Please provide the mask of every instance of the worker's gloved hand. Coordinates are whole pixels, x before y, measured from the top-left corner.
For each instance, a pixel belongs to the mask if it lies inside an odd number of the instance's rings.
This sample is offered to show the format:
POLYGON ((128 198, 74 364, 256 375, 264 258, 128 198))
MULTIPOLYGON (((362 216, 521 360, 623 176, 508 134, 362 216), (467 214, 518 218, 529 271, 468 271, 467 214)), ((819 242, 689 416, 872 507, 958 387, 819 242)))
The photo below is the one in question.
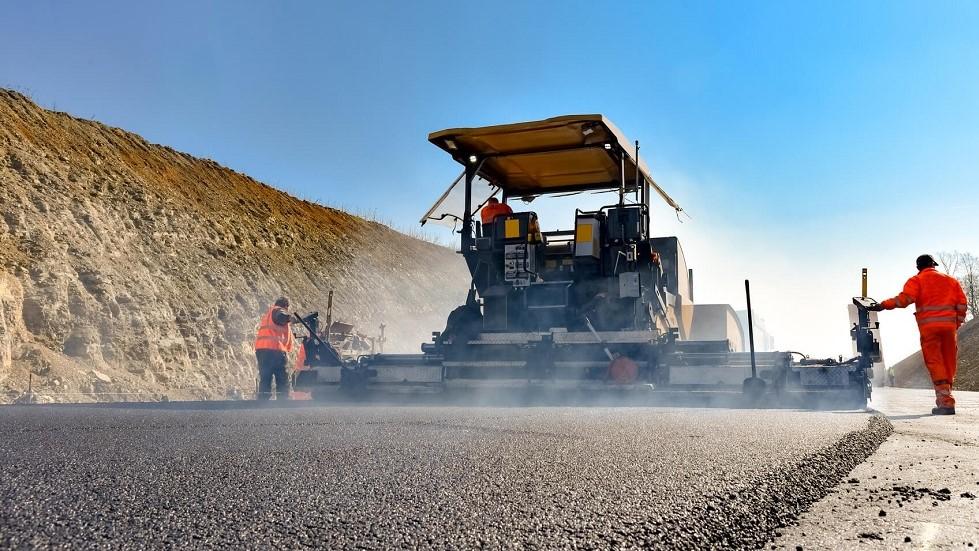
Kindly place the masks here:
POLYGON ((882 305, 878 303, 867 307, 868 312, 869 311, 881 311, 884 309, 882 305))

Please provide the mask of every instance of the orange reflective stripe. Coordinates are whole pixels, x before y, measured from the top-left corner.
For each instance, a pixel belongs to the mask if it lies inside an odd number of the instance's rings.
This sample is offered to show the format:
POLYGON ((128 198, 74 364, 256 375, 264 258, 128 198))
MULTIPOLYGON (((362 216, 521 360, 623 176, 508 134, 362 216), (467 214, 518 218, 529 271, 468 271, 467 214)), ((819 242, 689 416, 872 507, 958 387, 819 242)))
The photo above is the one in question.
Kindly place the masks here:
POLYGON ((259 335, 255 340, 266 340, 276 342, 284 343, 288 342, 288 338, 286 337, 267 335, 259 335))
POLYGON ((279 330, 277 325, 266 325, 262 324, 259 329, 259 333, 266 332, 272 334, 278 334, 279 330))
POLYGON ((967 311, 967 305, 965 304, 958 304, 960 305, 956 305, 956 309, 964 312, 967 311))
POLYGON ((920 306, 916 307, 918 312, 940 311, 947 310, 954 310, 958 308, 954 305, 948 305, 926 306, 920 306))
POLYGON ((942 322, 947 323, 955 323, 958 319, 955 317, 927 317, 925 318, 918 318, 918 324, 920 325, 928 323, 938 323, 942 322))

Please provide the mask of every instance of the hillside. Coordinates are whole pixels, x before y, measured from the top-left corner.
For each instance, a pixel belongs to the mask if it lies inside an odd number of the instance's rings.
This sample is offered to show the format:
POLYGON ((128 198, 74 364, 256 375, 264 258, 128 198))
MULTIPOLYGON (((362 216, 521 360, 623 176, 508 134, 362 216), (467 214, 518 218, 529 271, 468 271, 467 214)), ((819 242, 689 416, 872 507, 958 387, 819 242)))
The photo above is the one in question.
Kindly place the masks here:
POLYGON ((19 93, 0 90, 0 401, 9 401, 26 388, 28 371, 33 371, 35 390, 59 400, 118 399, 129 393, 209 398, 254 387, 255 365, 251 344, 257 320, 276 295, 290 296, 295 311, 325 310, 327 293, 334 288, 337 315, 374 335, 380 322, 387 323, 388 351, 413 351, 444 325, 446 314, 464 299, 469 280, 462 260, 454 251, 405 236, 388 227, 298 199, 215 163, 153 144, 132 133, 40 108, 19 93))
MULTIPOLYGON (((957 378, 955 388, 963 390, 979 391, 979 320, 973 319, 963 325, 959 332, 959 352, 957 378)), ((923 362, 922 353, 918 351, 894 365, 896 386, 919 388, 932 388, 931 381, 923 362)))

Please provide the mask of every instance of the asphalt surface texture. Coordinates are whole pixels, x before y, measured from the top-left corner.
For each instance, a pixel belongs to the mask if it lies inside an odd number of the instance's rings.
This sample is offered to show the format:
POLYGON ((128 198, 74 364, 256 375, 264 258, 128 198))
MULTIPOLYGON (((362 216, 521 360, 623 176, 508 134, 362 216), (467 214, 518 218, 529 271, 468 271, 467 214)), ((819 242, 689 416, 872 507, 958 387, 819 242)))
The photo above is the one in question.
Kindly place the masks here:
POLYGON ((618 547, 697 548, 755 548, 771 540, 779 530, 839 482, 887 437, 891 426, 879 417, 861 412, 604 407, 355 407, 297 406, 280 407, 239 404, 232 408, 14 406, 0 409, 0 547, 167 547, 474 548, 595 548, 618 547))

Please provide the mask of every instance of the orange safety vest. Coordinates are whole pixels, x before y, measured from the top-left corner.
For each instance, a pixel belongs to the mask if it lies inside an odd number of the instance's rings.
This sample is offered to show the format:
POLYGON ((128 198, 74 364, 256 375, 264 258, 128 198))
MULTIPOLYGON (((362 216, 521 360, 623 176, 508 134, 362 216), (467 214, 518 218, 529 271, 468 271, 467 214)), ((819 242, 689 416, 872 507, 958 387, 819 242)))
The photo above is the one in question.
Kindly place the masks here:
POLYGON ((256 350, 273 350, 285 352, 290 352, 293 345, 293 336, 289 328, 288 324, 284 326, 279 325, 274 322, 274 314, 279 311, 285 311, 284 307, 272 306, 261 319, 257 333, 254 346, 256 350))
POLYGON ((481 212, 480 212, 482 224, 485 225, 492 223, 497 216, 513 213, 512 209, 505 203, 488 203, 482 207, 481 212))
POLYGON ((955 328, 964 323, 967 311, 967 300, 959 283, 955 278, 938 272, 933 266, 922 270, 907 281, 902 292, 895 297, 882 302, 881 306, 885 309, 904 308, 913 303, 917 306, 915 315, 919 328, 927 326, 948 326, 955 328))

